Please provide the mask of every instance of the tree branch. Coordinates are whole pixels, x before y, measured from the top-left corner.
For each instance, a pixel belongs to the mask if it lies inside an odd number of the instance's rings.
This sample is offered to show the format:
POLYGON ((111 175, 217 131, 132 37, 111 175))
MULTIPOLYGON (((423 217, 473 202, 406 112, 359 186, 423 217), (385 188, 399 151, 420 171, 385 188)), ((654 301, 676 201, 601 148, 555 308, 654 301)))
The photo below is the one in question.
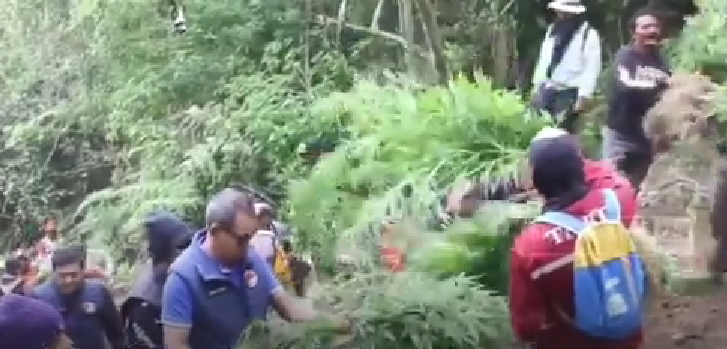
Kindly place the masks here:
POLYGON ((410 43, 401 36, 384 31, 370 28, 349 23, 342 23, 334 18, 321 15, 316 15, 316 22, 322 25, 339 25, 348 29, 368 34, 372 36, 376 36, 396 42, 401 45, 405 49, 411 49, 422 57, 429 59, 429 55, 416 45, 410 45, 410 43))
POLYGON ((370 29, 374 30, 378 30, 379 28, 379 22, 382 10, 384 3, 385 0, 379 0, 376 7, 373 15, 372 18, 370 29))
POLYGON ((337 42, 340 44, 341 37, 341 33, 344 25, 347 5, 347 0, 341 0, 339 6, 337 22, 338 22, 337 38, 337 42))

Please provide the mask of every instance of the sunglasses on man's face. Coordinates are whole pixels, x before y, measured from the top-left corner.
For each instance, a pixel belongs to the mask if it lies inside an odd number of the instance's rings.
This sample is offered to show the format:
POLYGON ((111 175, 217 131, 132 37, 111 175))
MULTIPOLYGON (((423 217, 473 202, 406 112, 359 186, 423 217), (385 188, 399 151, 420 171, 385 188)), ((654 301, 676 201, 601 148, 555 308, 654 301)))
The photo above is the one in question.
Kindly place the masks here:
POLYGON ((234 239, 236 243, 239 247, 244 247, 248 246, 250 241, 252 238, 253 234, 250 234, 238 235, 231 231, 225 231, 227 235, 228 235, 234 239))

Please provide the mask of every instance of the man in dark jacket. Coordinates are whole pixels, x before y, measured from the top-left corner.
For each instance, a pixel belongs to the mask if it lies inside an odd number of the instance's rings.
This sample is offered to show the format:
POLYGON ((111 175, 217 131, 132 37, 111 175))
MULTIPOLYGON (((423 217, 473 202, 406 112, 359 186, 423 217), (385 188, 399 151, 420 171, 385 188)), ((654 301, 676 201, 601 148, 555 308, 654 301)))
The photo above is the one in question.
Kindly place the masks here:
POLYGON ((161 302, 163 285, 166 279, 169 267, 180 251, 188 246, 193 235, 193 230, 175 215, 169 212, 159 211, 149 215, 144 223, 144 227, 148 244, 148 249, 150 260, 142 266, 141 272, 132 288, 128 297, 122 305, 121 310, 122 317, 126 331, 126 341, 134 349, 163 349, 163 334, 160 320, 161 316, 161 302))
POLYGON ((111 344, 111 349, 125 349, 122 323, 112 296, 106 287, 102 284, 86 279, 84 274, 86 252, 84 246, 74 245, 57 249, 51 258, 53 273, 53 277, 33 290, 33 296, 48 303, 56 308, 62 315, 67 333, 77 349, 101 349, 108 348, 107 343, 111 344))
POLYGON ((21 295, 25 293, 25 281, 23 277, 25 273, 25 269, 29 266, 29 260, 24 256, 19 256, 7 260, 5 264, 5 272, 0 279, 0 290, 2 290, 2 294, 19 294, 21 295))
POLYGON ((667 87, 670 74, 667 62, 660 52, 662 37, 661 23, 656 15, 647 11, 640 11, 634 16, 631 25, 633 42, 623 47, 617 52, 615 62, 615 74, 612 84, 608 103, 609 107, 606 126, 603 130, 603 157, 615 161, 617 167, 631 182, 638 192, 641 183, 645 177, 652 162, 654 151, 661 146, 661 140, 651 140, 647 138, 642 125, 646 113, 658 100, 660 93, 667 87))

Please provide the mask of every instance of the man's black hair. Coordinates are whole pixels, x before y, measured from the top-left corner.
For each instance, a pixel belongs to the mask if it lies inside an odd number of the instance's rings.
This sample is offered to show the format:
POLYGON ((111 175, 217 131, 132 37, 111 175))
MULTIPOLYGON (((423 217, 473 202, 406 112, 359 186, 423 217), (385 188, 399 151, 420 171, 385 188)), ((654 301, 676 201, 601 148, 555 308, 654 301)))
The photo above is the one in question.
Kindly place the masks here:
POLYGON ((629 24, 629 29, 632 33, 636 27, 636 23, 638 19, 644 16, 652 16, 658 20, 661 24, 663 21, 662 16, 662 12, 652 7, 647 7, 640 9, 635 12, 630 19, 629 24))
POLYGON ((206 208, 205 223, 208 229, 215 225, 227 230, 231 230, 234 226, 235 220, 238 213, 244 213, 254 217, 255 213, 254 205, 255 200, 251 195, 232 188, 227 188, 216 194, 211 198, 206 208))
POLYGON ((19 276, 21 272, 21 261, 16 258, 14 258, 6 261, 5 266, 5 272, 10 275, 15 276, 19 276))
POLYGON ((82 269, 85 268, 86 258, 86 249, 84 245, 80 244, 72 244, 74 245, 63 246, 57 249, 53 254, 51 258, 52 266, 54 269, 65 266, 78 263, 82 269))
POLYGON ((54 221, 57 223, 59 221, 58 217, 54 215, 50 215, 50 216, 45 217, 42 222, 42 226, 45 226, 48 222, 53 221, 54 221))

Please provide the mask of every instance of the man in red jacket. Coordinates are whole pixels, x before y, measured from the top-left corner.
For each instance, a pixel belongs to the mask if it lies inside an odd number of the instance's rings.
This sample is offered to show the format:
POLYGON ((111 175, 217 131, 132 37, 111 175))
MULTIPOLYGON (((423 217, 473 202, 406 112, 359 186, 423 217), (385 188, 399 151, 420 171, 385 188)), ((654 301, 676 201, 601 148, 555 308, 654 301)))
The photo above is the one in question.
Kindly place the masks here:
MULTIPOLYGON (((636 349, 642 346, 642 331, 622 340, 607 340, 590 337, 577 329, 573 323, 574 309, 573 258, 575 235, 564 229, 545 223, 534 223, 525 227, 523 231, 514 241, 510 259, 510 303, 511 321, 515 332, 519 339, 534 349, 636 349)), ((559 135, 555 132, 544 132, 531 143, 530 157, 533 185, 544 199, 544 211, 564 211, 576 216, 584 216, 605 206, 605 195, 598 187, 611 187, 619 182, 618 177, 604 174, 611 173, 606 165, 596 166, 592 163, 590 177, 585 174, 585 165, 577 141, 572 136, 559 135)), ((631 217, 636 208, 635 195, 631 197, 627 190, 621 189, 622 193, 617 193, 623 211, 632 210, 631 217)), ((631 222, 625 211, 622 217, 627 227, 631 222)))

